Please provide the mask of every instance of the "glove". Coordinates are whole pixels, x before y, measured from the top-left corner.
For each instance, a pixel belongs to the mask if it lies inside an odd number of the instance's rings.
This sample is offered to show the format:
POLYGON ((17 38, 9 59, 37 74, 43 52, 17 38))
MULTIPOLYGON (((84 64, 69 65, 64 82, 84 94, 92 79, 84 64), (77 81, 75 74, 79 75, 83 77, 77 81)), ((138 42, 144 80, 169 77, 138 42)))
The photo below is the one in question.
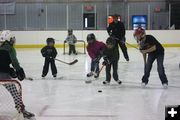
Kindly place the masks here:
POLYGON ((106 66, 107 64, 104 60, 102 64, 102 65, 106 66))
POLYGON ((73 43, 76 43, 77 41, 78 40, 73 40, 73 43))
POLYGON ((98 63, 99 62, 99 58, 94 58, 92 61, 96 63, 98 63))
POLYGON ((110 63, 109 59, 105 58, 104 59, 104 60, 102 64, 102 65, 106 65, 105 66, 109 64, 110 64, 110 63))
POLYGON ((21 81, 25 79, 25 74, 23 68, 18 69, 20 70, 16 70, 17 78, 21 81))
POLYGON ((16 71, 12 68, 10 68, 9 71, 10 76, 13 78, 17 78, 17 76, 16 71))
POLYGON ((66 39, 64 42, 65 43, 67 43, 66 39))
POLYGON ((144 42, 145 41, 140 41, 139 44, 139 48, 140 50, 144 50, 147 49, 147 46, 150 45, 144 42))
POLYGON ((100 63, 99 62, 102 57, 103 53, 102 49, 99 54, 100 55, 95 56, 97 57, 92 60, 92 61, 96 63, 100 63))
POLYGON ((108 32, 108 33, 111 38, 112 35, 113 37, 112 32, 108 32))
POLYGON ((42 56, 45 57, 46 57, 46 52, 42 52, 42 56))

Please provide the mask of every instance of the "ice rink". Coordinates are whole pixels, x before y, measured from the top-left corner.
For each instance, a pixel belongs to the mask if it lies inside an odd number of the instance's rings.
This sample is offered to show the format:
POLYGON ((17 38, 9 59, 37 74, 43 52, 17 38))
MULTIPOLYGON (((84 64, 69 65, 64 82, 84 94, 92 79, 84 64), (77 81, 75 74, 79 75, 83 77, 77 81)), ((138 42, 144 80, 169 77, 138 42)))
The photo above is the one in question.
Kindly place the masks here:
POLYGON ((25 80, 22 82, 24 102, 27 110, 36 114, 37 120, 164 120, 165 116, 165 105, 175 105, 180 104, 180 71, 179 67, 180 57, 180 48, 165 48, 165 57, 164 64, 167 77, 169 81, 169 85, 168 89, 163 89, 157 72, 156 60, 155 62, 150 77, 150 81, 146 89, 141 88, 141 78, 143 74, 143 61, 142 54, 135 49, 129 48, 128 50, 130 58, 130 62, 126 62, 120 51, 119 71, 118 69, 119 78, 122 82, 122 85, 118 85, 112 78, 110 85, 103 85, 102 82, 105 78, 105 70, 104 68, 98 80, 92 77, 92 83, 88 84, 85 83, 86 75, 90 68, 90 59, 88 55, 81 54, 75 55, 63 55, 63 49, 57 49, 59 54, 58 54, 57 58, 68 62, 78 58, 79 62, 71 66, 63 64, 57 61, 56 62, 58 73, 57 77, 62 79, 53 79, 50 71, 45 80, 41 76, 44 60, 40 53, 40 49, 17 49, 17 53, 19 61, 26 72, 27 77, 33 77, 34 81, 25 80), (101 94, 98 90, 102 90, 101 94))

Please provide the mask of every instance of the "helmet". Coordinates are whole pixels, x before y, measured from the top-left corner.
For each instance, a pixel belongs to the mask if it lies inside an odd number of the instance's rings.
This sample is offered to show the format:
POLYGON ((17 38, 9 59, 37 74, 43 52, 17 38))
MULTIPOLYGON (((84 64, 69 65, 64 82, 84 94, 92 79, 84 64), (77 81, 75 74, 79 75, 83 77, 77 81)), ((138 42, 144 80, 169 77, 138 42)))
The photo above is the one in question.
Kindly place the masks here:
POLYGON ((88 34, 87 37, 87 41, 89 44, 92 40, 92 42, 96 41, 96 38, 94 34, 92 33, 90 34, 88 34))
POLYGON ((73 29, 68 29, 68 34, 71 35, 72 35, 73 31, 73 29))
POLYGON ((145 30, 146 29, 141 28, 143 27, 139 27, 134 31, 134 35, 133 33, 135 39, 138 41, 145 37, 145 33, 146 35, 145 30))
POLYGON ((114 47, 115 43, 115 39, 112 37, 108 37, 106 41, 106 44, 109 45, 113 45, 114 47))
POLYGON ((51 43, 55 44, 55 40, 52 38, 47 38, 46 42, 47 44, 51 43))
POLYGON ((68 29, 68 32, 73 32, 73 29, 68 29))
POLYGON ((10 30, 3 30, 0 35, 0 42, 4 42, 7 41, 11 43, 12 44, 14 44, 16 39, 15 40, 15 35, 13 34, 12 33, 10 30))
POLYGON ((106 41, 107 48, 110 49, 114 48, 115 44, 115 39, 112 37, 108 37, 106 41))

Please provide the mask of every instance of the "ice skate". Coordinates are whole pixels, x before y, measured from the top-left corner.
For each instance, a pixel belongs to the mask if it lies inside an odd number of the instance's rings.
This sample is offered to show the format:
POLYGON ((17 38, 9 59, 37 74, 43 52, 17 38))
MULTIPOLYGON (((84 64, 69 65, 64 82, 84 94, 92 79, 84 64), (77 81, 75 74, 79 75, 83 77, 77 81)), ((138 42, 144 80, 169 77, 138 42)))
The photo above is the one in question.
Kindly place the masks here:
POLYGON ((45 75, 41 74, 43 75, 41 75, 42 79, 45 79, 45 75))
POLYGON ((35 120, 35 118, 34 118, 35 116, 36 115, 25 110, 23 111, 22 111, 24 118, 30 120, 35 120))
POLYGON ((94 72, 94 78, 98 78, 99 76, 99 72, 95 73, 97 72, 94 72))
POLYGON ((53 74, 54 79, 56 79, 57 75, 58 74, 53 74))
POLYGON ((168 84, 166 83, 164 83, 162 84, 164 89, 167 89, 168 88, 168 84))
POLYGON ((129 62, 129 58, 126 58, 126 61, 129 62))
POLYGON ((107 81, 103 81, 104 86, 105 85, 109 85, 111 83, 107 81))
POLYGON ((122 84, 122 81, 118 80, 116 81, 119 85, 122 84))
POLYGON ((147 84, 143 82, 141 84, 142 89, 143 88, 145 88, 147 84))
POLYGON ((88 77, 90 77, 94 75, 94 73, 92 71, 88 73, 87 76, 88 77))

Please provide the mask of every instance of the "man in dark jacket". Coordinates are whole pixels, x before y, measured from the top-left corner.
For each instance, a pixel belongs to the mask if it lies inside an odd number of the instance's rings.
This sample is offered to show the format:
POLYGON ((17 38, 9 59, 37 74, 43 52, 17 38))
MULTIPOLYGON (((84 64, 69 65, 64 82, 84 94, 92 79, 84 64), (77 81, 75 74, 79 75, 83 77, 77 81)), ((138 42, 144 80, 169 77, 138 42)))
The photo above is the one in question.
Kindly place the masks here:
POLYGON ((118 50, 118 43, 123 53, 124 57, 126 60, 127 61, 129 61, 129 57, 127 52, 127 48, 125 42, 126 44, 125 40, 126 42, 125 33, 125 29, 124 24, 120 21, 118 21, 118 15, 114 15, 114 21, 108 26, 107 31, 110 36, 115 37, 117 42, 116 41, 116 46, 118 50))

